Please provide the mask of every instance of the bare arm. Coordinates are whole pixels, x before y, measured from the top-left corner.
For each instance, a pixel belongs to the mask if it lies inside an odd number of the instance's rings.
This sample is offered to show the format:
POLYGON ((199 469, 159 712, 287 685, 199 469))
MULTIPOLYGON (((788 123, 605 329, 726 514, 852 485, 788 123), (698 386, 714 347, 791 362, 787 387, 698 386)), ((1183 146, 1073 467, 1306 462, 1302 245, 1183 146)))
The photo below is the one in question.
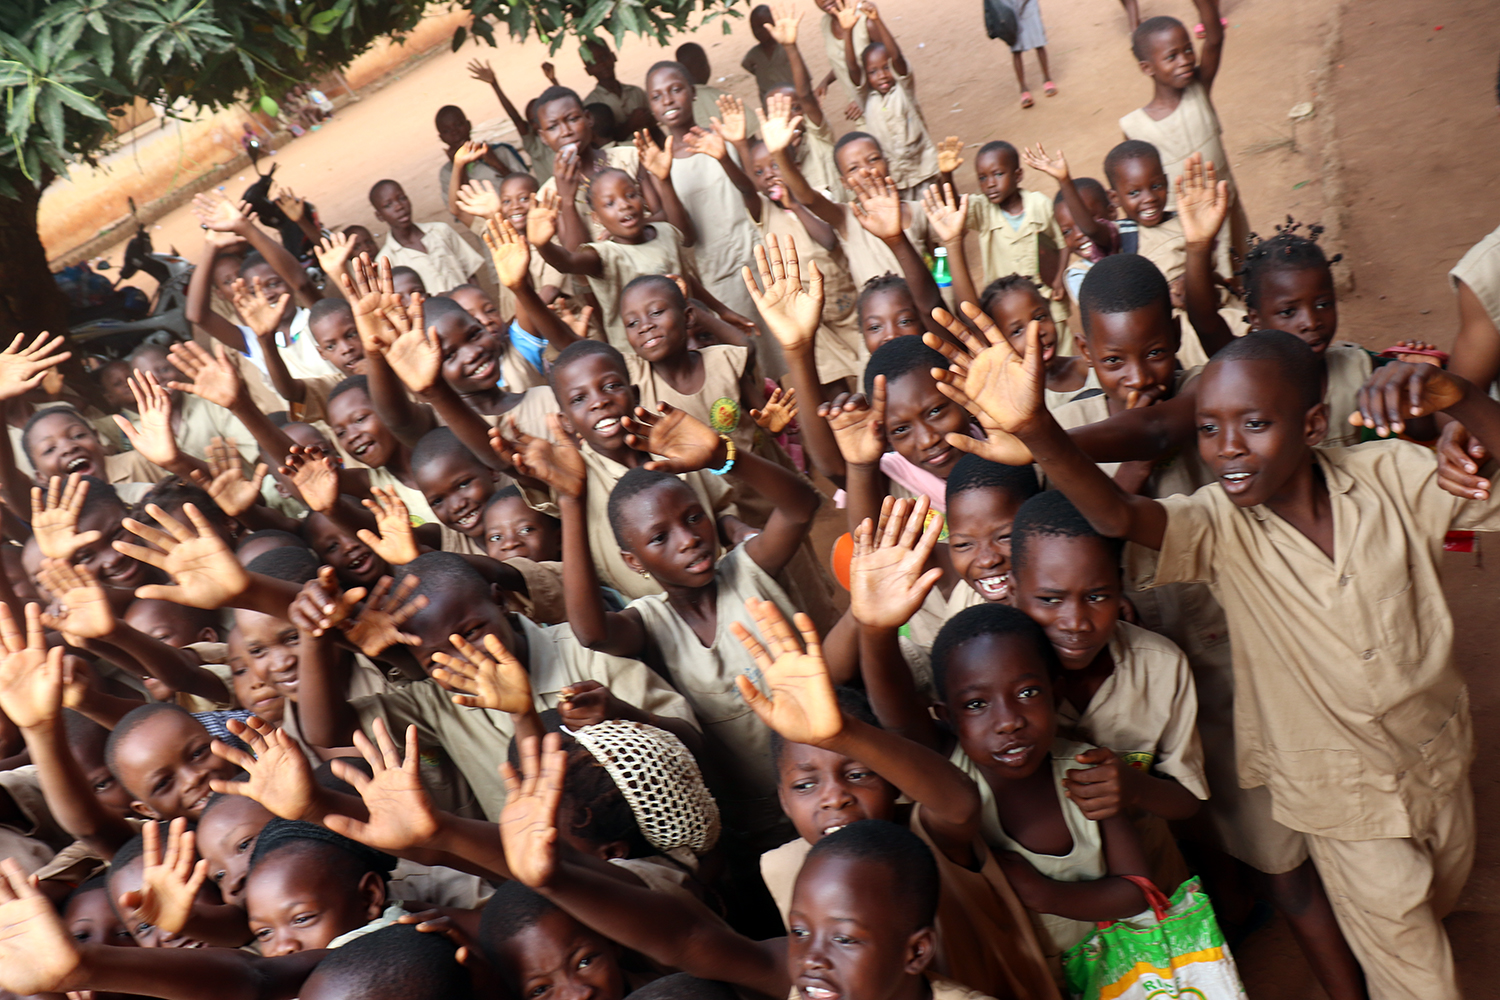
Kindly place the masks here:
POLYGON ((1225 35, 1217 0, 1194 0, 1204 29, 1204 36, 1200 52, 1198 75, 1206 91, 1211 91, 1221 64, 1224 39, 1225 35))
POLYGON ((207 330, 211 336, 243 354, 248 352, 243 330, 215 312, 210 306, 209 300, 212 293, 211 280, 213 265, 218 255, 221 241, 215 239, 216 233, 205 238, 203 255, 190 278, 186 296, 185 314, 189 322, 207 330))
MULTIPOLYGON (((869 8, 867 18, 873 43, 877 41, 887 49, 894 72, 899 76, 906 76, 909 72, 909 67, 893 35, 887 26, 885 18, 878 15, 873 8, 869 8)), ((853 30, 846 35, 850 43, 847 47, 852 52, 853 30)))

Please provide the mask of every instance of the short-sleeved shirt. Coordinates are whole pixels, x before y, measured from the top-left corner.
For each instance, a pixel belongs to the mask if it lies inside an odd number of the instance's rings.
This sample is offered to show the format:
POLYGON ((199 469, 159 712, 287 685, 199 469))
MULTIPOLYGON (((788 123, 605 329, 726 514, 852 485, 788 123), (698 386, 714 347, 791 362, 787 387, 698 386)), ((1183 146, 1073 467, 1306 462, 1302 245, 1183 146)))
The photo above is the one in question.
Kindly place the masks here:
POLYGON ((881 94, 868 85, 868 77, 859 87, 859 101, 865 114, 866 129, 879 143, 887 161, 889 173, 899 189, 909 189, 935 178, 938 173, 937 149, 930 135, 915 95, 913 73, 896 76, 896 83, 888 93, 881 94))
POLYGON ((1472 291, 1496 328, 1500 331, 1500 228, 1497 228, 1466 252, 1449 273, 1450 282, 1455 289, 1460 281, 1472 291))
POLYGON ((601 311, 605 331, 610 343, 628 357, 633 354, 620 313, 619 297, 623 287, 637 276, 649 274, 684 274, 683 239, 681 232, 666 222, 651 223, 655 237, 640 244, 628 244, 607 240, 585 244, 599 255, 603 273, 600 277, 589 276, 587 280, 601 311))
MULTIPOLYGON (((847 101, 859 104, 859 91, 852 79, 848 65, 845 40, 835 36, 835 17, 825 12, 820 21, 824 50, 832 72, 843 88, 847 101)), ((853 49, 855 58, 859 59, 871 42, 868 20, 862 16, 853 27, 853 49)))
POLYGON ((1209 793, 1204 770, 1203 749, 1196 729, 1197 699, 1193 676, 1186 655, 1168 638, 1120 620, 1108 647, 1115 668, 1081 713, 1069 702, 1059 698, 1058 724, 1072 739, 1110 748, 1133 765, 1172 777, 1199 799, 1208 799, 1209 793))
POLYGON ((666 402, 709 426, 717 433, 730 436, 738 448, 749 450, 753 447, 757 426, 741 402, 740 384, 749 359, 749 348, 736 345, 711 345, 698 350, 704 369, 704 383, 698 393, 691 395, 680 394, 645 361, 633 353, 626 353, 628 375, 640 391, 640 405, 654 413, 658 402, 666 402))
POLYGON ((1040 272, 1042 251, 1057 252, 1065 248, 1065 241, 1055 217, 1052 199, 1038 191, 1022 190, 1022 217, 1018 225, 1011 225, 1001 207, 982 197, 970 197, 966 227, 979 235, 984 285, 1010 274, 1021 274, 1039 281, 1045 287, 1053 278, 1040 272))
POLYGON ((1295 830, 1343 840, 1406 837, 1423 828, 1466 775, 1473 750, 1467 690, 1452 658, 1453 624, 1439 574, 1444 536, 1449 529, 1500 529, 1500 500, 1459 500, 1437 486, 1437 457, 1409 441, 1382 441, 1346 448, 1313 449, 1327 486, 1333 517, 1334 555, 1331 560, 1313 542, 1265 506, 1237 508, 1216 482, 1193 494, 1161 500, 1169 516, 1160 553, 1132 544, 1126 550, 1127 575, 1141 587, 1174 582, 1207 582, 1224 608, 1233 640, 1237 761, 1241 786, 1269 788, 1275 820, 1295 830))
MULTIPOLYGON (((505 143, 489 143, 490 152, 507 168, 504 172, 498 171, 483 159, 466 165, 465 181, 488 180, 497 187, 504 179, 514 173, 527 173, 527 165, 505 143)), ((450 157, 440 168, 440 193, 443 205, 447 205, 454 164, 450 157)))
MULTIPOLYGON (((594 157, 601 163, 629 174, 633 178, 637 178, 640 171, 638 151, 632 145, 613 145, 594 150, 594 157)), ((605 240, 609 238, 607 231, 592 218, 592 210, 588 200, 592 177, 585 177, 579 182, 575 199, 576 208, 594 240, 605 240)), ((557 191, 556 176, 550 176, 542 183, 541 190, 557 191)))
POLYGON ((631 115, 637 110, 649 110, 648 97, 642 88, 621 82, 621 92, 618 96, 598 84, 583 100, 584 106, 595 103, 607 104, 614 114, 616 125, 621 128, 625 127, 631 115))
POLYGON ((487 265, 486 260, 464 240, 451 224, 440 222, 418 223, 426 252, 404 246, 395 240, 394 236, 388 236, 380 251, 380 255, 389 257, 392 267, 405 266, 413 268, 421 278, 429 295, 438 295, 470 281, 472 276, 482 271, 487 265))
POLYGON ((253 465, 259 453, 259 447, 250 431, 228 409, 184 391, 177 403, 182 417, 175 434, 179 449, 185 454, 200 458, 204 457, 213 438, 218 437, 228 441, 232 439, 243 458, 253 465))
MULTIPOLYGON (((417 725, 425 756, 428 747, 441 747, 467 782, 486 819, 497 820, 507 797, 497 767, 506 757, 515 728, 509 714, 487 709, 462 708, 452 703, 450 693, 430 678, 395 691, 355 699, 351 702, 367 735, 375 718, 383 718, 392 733, 402 731, 409 725, 417 725)), ((605 686, 622 701, 648 713, 694 722, 694 716, 686 701, 659 676, 638 661, 591 651, 578 642, 567 625, 539 626, 519 616, 512 623, 528 644, 526 665, 537 711, 557 707, 561 688, 592 678, 605 686)))
MULTIPOLYGON (((869 279, 890 273, 900 276, 903 271, 895 254, 884 241, 871 234, 856 218, 852 207, 848 207, 839 226, 835 229, 856 287, 862 287, 869 279)), ((923 204, 916 201, 903 201, 902 208, 905 234, 919 254, 936 244, 923 204)))
POLYGON ((761 215, 758 225, 763 235, 776 235, 785 248, 787 236, 794 239, 803 273, 807 273, 808 261, 816 262, 824 280, 824 302, 821 321, 814 343, 814 360, 819 382, 825 384, 848 378, 856 378, 862 373, 868 353, 859 327, 857 305, 858 291, 851 276, 841 247, 829 250, 813 238, 796 212, 782 207, 761 194, 761 215))
POLYGON ((826 193, 830 199, 836 202, 847 200, 849 196, 841 180, 835 154, 835 139, 829 121, 826 116, 822 124, 815 125, 804 120, 802 141, 792 151, 793 157, 804 178, 810 186, 826 193))
MULTIPOLYGON (((779 44, 774 45, 769 54, 758 44, 748 50, 741 63, 741 67, 755 77, 761 101, 764 101, 767 92, 775 87, 784 85, 793 86, 793 78, 789 56, 784 47, 779 44)), ((708 127, 708 119, 695 119, 700 126, 708 127)))

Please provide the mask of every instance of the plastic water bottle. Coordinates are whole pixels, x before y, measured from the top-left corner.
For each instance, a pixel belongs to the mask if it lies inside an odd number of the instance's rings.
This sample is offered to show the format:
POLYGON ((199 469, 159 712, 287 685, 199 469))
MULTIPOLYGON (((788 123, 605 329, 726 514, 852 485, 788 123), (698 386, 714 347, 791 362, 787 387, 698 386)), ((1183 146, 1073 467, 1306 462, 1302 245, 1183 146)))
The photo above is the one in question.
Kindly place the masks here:
POLYGON ((949 267, 947 250, 943 247, 939 247, 934 250, 935 259, 931 271, 934 281, 940 289, 949 288, 952 284, 952 279, 949 267))

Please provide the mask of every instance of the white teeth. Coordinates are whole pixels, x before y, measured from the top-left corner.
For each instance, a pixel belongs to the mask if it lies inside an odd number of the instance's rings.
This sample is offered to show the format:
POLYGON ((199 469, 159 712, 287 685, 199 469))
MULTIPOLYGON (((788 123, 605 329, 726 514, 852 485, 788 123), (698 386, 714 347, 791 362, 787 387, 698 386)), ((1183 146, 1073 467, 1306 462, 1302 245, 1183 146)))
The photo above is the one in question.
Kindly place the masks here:
POLYGON ((1235 482, 1242 481, 1249 478, 1249 473, 1227 473, 1223 478, 1235 482))
POLYGON ((66 467, 66 471, 71 474, 78 471, 88 464, 88 459, 85 457, 79 457, 69 462, 66 467))
POLYGON ((478 516, 477 512, 472 512, 457 519, 456 523, 466 527, 473 525, 476 521, 478 516))
POLYGON ((815 987, 802 987, 800 990, 806 1000, 829 1000, 838 995, 832 991, 815 987))
POLYGON ((825 836, 830 835, 844 828, 843 824, 826 827, 822 832, 825 836))
POLYGON ((610 417, 599 420, 595 423, 594 428, 597 431, 606 431, 611 430, 618 426, 620 422, 619 418, 610 417))

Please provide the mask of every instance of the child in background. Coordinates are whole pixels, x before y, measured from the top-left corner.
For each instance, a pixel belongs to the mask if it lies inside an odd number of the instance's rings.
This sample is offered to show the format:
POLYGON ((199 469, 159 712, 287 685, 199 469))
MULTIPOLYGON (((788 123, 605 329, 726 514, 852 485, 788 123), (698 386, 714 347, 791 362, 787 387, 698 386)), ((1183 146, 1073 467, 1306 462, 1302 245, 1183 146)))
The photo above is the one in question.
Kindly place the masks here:
MULTIPOLYGON (((1133 29, 1130 44, 1143 74, 1152 78, 1154 90, 1151 102, 1121 118, 1119 124, 1127 139, 1147 141, 1157 147, 1168 179, 1180 175, 1190 155, 1196 153, 1213 166, 1219 179, 1229 182, 1232 201, 1227 231, 1219 237, 1235 264, 1241 259, 1249 233, 1248 218, 1236 193, 1228 157, 1221 140, 1221 126, 1210 96, 1221 63, 1224 35, 1217 0, 1194 0, 1201 22, 1203 49, 1199 59, 1187 28, 1174 17, 1153 16, 1133 29)), ((1176 207, 1173 192, 1168 192, 1168 207, 1176 207)))
POLYGON ((1020 154, 1012 144, 996 140, 982 146, 975 160, 976 177, 983 199, 969 198, 966 227, 979 235, 984 286, 1013 272, 1033 279, 1052 302, 1053 322, 1065 329, 1068 312, 1066 295, 1060 281, 1066 244, 1054 215, 1052 200, 1040 192, 1021 188, 1023 172, 1020 154))
POLYGON ((1034 106, 1034 98, 1027 86, 1023 57, 1025 52, 1035 49, 1044 80, 1043 90, 1046 97, 1056 96, 1058 89, 1056 84, 1051 80, 1046 51, 1046 36, 1040 12, 1039 0, 1022 0, 1016 5, 1017 37, 1012 46, 1013 66, 1020 90, 1020 106, 1024 109, 1034 106))
MULTIPOLYGON (((848 194, 843 190, 834 156, 834 136, 798 44, 801 13, 789 0, 778 0, 770 6, 774 18, 770 31, 785 51, 790 66, 792 83, 771 88, 766 95, 767 100, 773 94, 791 97, 791 115, 803 117, 803 122, 793 139, 793 156, 810 184, 827 192, 836 202, 845 199, 848 194)), ((753 123, 747 121, 747 133, 754 134, 753 123)))
POLYGON ((579 49, 587 74, 597 80, 596 86, 580 101, 580 107, 595 103, 602 103, 609 106, 614 115, 615 133, 598 137, 607 141, 628 142, 635 132, 651 125, 651 111, 646 92, 639 87, 621 82, 616 77, 616 57, 603 42, 589 40, 579 49))
POLYGON ((1103 257, 1120 251, 1120 231, 1114 221, 1117 213, 1104 186, 1092 178, 1073 179, 1062 151, 1049 155, 1039 142, 1034 152, 1029 146, 1021 153, 1025 165, 1053 177, 1058 183, 1059 189, 1053 201, 1054 218, 1065 243, 1063 284, 1068 296, 1076 301, 1083 276, 1091 266, 1103 257), (1079 264, 1069 266, 1072 255, 1079 258, 1079 264))
MULTIPOLYGON (((522 146, 531 163, 530 174, 541 183, 552 175, 552 151, 540 140, 533 117, 535 102, 529 102, 524 115, 518 111, 500 86, 490 62, 475 59, 466 66, 471 78, 489 85, 521 138, 522 146)), ((458 211, 453 214, 463 218, 458 211)))
POLYGON ((991 281, 979 298, 979 306, 1012 344, 1023 344, 1028 326, 1033 322, 1038 323, 1047 371, 1047 406, 1055 410, 1088 388, 1099 387, 1098 377, 1086 356, 1068 356, 1062 352, 1051 305, 1033 280, 1020 274, 1014 274, 991 281))
POLYGON ((527 166, 510 144, 500 142, 490 143, 471 139, 472 125, 462 109, 454 105, 445 105, 436 112, 435 123, 439 138, 445 147, 445 161, 440 170, 440 190, 451 213, 466 227, 470 221, 456 206, 456 194, 465 183, 482 179, 494 183, 513 173, 527 171, 527 166))
POLYGON ((863 111, 858 88, 850 74, 846 51, 849 43, 845 37, 852 34, 854 51, 861 54, 871 42, 868 20, 858 16, 852 28, 846 29, 838 13, 848 0, 814 0, 823 13, 820 24, 825 56, 830 68, 828 73, 815 90, 820 98, 824 96, 834 81, 838 81, 848 103, 844 110, 844 117, 856 128, 863 128, 863 111))
POLYGON ((685 42, 676 49, 673 58, 687 69, 695 85, 695 94, 693 108, 695 121, 709 121, 718 115, 718 102, 720 97, 729 96, 727 91, 710 85, 712 74, 706 51, 697 42, 685 42))
POLYGON ((393 267, 410 266, 420 278, 424 289, 439 292, 474 281, 488 271, 487 263, 481 255, 465 242, 453 226, 445 222, 413 223, 410 201, 399 182, 387 179, 378 181, 369 190, 369 199, 376 216, 391 229, 379 254, 389 259, 393 267))
POLYGON ((750 15, 750 28, 757 42, 742 59, 741 68, 755 77, 760 99, 763 103, 767 94, 775 87, 790 85, 792 81, 792 72, 787 53, 779 44, 772 31, 772 24, 775 19, 771 6, 760 4, 753 8, 750 15))
POLYGON ((932 139, 915 96, 914 77, 897 43, 872 2, 863 0, 858 3, 849 3, 840 9, 838 16, 845 33, 845 56, 851 79, 857 88, 868 132, 876 139, 887 159, 888 172, 905 200, 919 199, 925 187, 935 181, 940 170, 937 148, 932 139), (853 27, 862 12, 869 26, 871 42, 863 50, 855 51, 853 27))
MULTIPOLYGON (((554 85, 539 96, 535 106, 539 135, 553 152, 553 176, 542 184, 540 191, 556 191, 556 157, 565 156, 577 158, 579 183, 575 200, 580 217, 588 218, 590 211, 588 196, 593 179, 606 169, 617 168, 638 179, 640 165, 636 147, 630 143, 610 144, 612 137, 596 134, 583 102, 574 91, 554 85)), ((653 214, 661 211, 654 187, 643 191, 653 214)), ((590 231, 595 239, 604 238, 607 232, 594 220, 590 231)))

